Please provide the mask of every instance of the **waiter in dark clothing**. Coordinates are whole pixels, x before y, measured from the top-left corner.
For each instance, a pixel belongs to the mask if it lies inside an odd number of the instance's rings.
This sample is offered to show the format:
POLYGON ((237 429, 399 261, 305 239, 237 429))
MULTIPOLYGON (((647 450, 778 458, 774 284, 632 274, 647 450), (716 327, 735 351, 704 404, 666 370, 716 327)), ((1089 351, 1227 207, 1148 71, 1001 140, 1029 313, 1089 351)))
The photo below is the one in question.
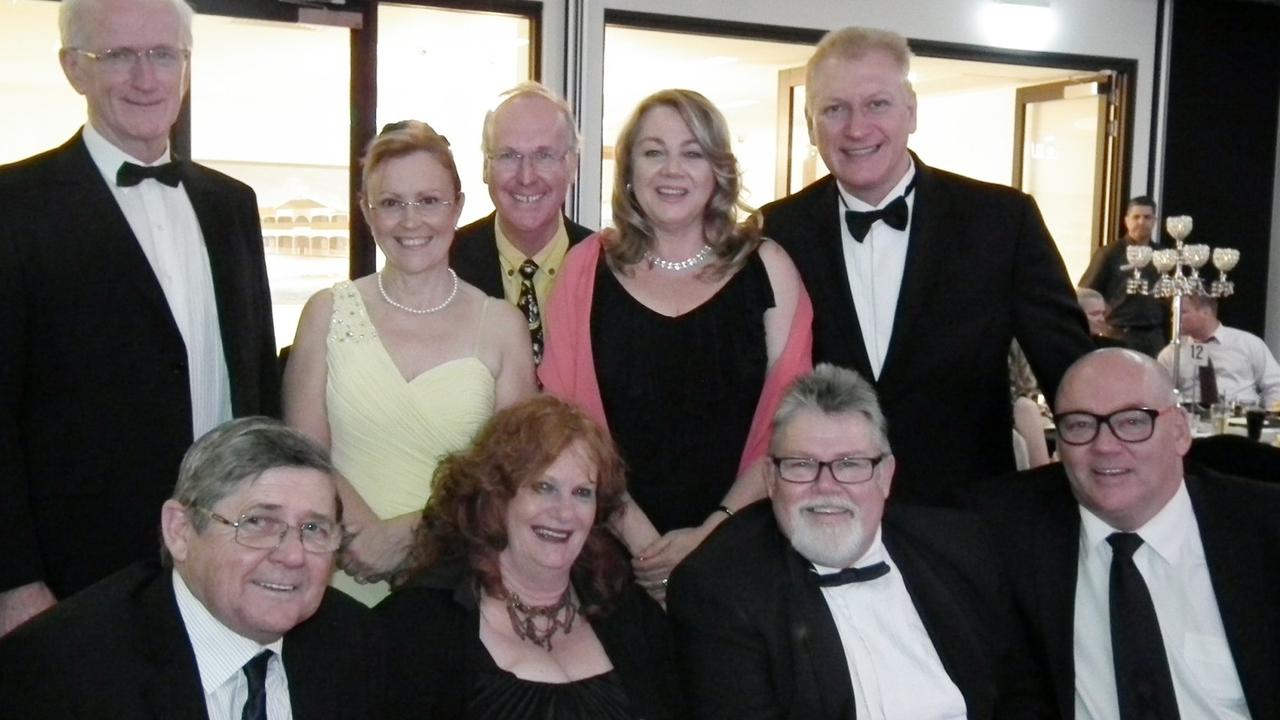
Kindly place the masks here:
MULTIPOLYGON (((1107 319, 1115 335, 1126 346, 1154 357, 1170 339, 1169 312, 1161 301, 1149 295, 1128 294, 1127 283, 1133 275, 1126 256, 1127 248, 1133 245, 1152 245, 1153 232, 1156 222, 1156 208, 1154 200, 1148 196, 1136 196, 1129 201, 1124 218, 1126 233, 1117 241, 1108 245, 1095 254, 1079 285, 1102 293, 1108 304, 1107 319)), ((1147 280, 1151 288, 1160 276, 1151 263, 1141 270, 1141 277, 1147 280)))

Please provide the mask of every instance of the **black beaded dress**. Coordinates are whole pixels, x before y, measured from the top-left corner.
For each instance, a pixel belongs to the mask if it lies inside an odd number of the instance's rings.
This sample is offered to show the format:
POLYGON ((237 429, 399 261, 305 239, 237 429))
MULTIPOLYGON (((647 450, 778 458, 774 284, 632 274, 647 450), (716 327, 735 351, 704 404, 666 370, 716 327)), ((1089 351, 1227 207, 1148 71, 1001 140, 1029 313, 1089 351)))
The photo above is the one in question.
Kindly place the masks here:
POLYGON ((762 258, 757 253, 708 300, 682 315, 671 317, 655 312, 631 296, 607 267, 603 253, 596 274, 590 329, 595 369, 609 428, 628 465, 628 491, 660 532, 699 525, 713 512, 733 484, 766 374, 768 362, 763 315, 775 305, 773 293, 762 258))

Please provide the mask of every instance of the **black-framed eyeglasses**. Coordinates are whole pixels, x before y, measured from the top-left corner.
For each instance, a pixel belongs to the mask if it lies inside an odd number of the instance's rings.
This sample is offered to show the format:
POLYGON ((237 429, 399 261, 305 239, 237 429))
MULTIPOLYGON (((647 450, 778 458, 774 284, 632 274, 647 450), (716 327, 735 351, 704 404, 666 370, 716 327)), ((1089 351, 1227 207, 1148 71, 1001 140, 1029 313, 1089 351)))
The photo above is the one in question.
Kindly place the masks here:
POLYGON ((824 467, 829 469, 836 482, 843 484, 861 484, 871 480, 878 465, 889 455, 883 454, 873 457, 847 457, 826 461, 822 461, 805 457, 788 457, 770 456, 779 477, 786 482, 797 484, 809 484, 817 481, 824 467))
POLYGON ((1153 436, 1157 418, 1163 413, 1177 406, 1171 406, 1161 409, 1143 407, 1122 409, 1103 415, 1082 411, 1076 411, 1054 414, 1054 421, 1058 440, 1069 445, 1087 445, 1095 440, 1102 425, 1106 425, 1116 439, 1129 443, 1144 442, 1153 436))
POLYGON ((70 51, 92 59, 108 70, 117 71, 128 71, 145 59, 155 68, 167 70, 177 69, 190 60, 190 49, 167 46, 158 46, 153 48, 140 49, 121 47, 94 52, 76 48, 69 48, 70 51))
POLYGON ((265 513, 245 513, 234 522, 212 511, 197 507, 193 510, 204 513, 212 519, 235 529, 235 543, 254 549, 273 550, 281 545, 291 529, 297 529, 304 550, 317 554, 335 552, 340 546, 343 539, 342 525, 325 520, 310 520, 294 526, 279 518, 265 513))

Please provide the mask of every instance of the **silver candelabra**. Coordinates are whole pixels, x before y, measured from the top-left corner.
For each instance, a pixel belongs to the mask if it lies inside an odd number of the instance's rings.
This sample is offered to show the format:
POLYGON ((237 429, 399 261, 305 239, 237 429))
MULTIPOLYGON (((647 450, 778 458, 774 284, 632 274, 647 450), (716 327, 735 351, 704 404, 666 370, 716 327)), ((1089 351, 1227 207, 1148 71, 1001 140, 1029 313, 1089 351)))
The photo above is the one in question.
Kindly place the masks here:
POLYGON ((1173 370, 1175 393, 1181 403, 1181 327, 1180 314, 1182 297, 1193 295, 1208 295, 1216 298, 1227 297, 1234 293, 1234 283, 1227 278, 1227 273, 1236 266, 1240 258, 1239 250, 1232 248, 1217 248, 1212 250, 1205 244, 1183 244, 1193 229, 1193 218, 1185 215, 1166 218, 1166 230, 1176 243, 1174 248, 1153 250, 1150 245, 1132 245, 1126 248, 1126 259, 1133 270, 1133 277, 1127 281, 1127 293, 1171 299, 1173 370), (1218 277, 1206 287, 1198 271, 1211 259, 1218 272, 1218 277), (1161 275, 1153 287, 1141 275, 1141 270, 1151 263, 1161 275))

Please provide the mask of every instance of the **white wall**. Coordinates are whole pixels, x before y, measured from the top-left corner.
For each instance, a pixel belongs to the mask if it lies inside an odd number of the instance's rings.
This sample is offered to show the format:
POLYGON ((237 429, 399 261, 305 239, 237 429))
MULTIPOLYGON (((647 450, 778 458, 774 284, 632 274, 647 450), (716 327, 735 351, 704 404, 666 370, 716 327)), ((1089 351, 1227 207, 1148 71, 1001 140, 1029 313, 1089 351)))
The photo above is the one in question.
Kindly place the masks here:
MULTIPOLYGON (((555 66, 579 69, 572 84, 580 83, 580 121, 584 135, 583 158, 599 158, 603 52, 603 21, 605 9, 621 9, 660 14, 813 29, 828 29, 855 24, 889 28, 913 39, 981 45, 995 45, 983 26, 985 15, 995 5, 989 0, 731 0, 571 0, 544 5, 544 78, 555 87, 566 80, 551 73, 555 66), (564 44, 566 21, 581 18, 581 42, 566 65, 559 54, 564 44)), ((1059 0, 1050 6, 1055 30, 1038 49, 1042 51, 1132 59, 1137 61, 1130 183, 1136 193, 1145 190, 1149 158, 1152 86, 1158 0, 1059 0)), ((588 160, 582 164, 578 197, 599 198, 600 164, 588 160)), ((578 219, 589 226, 598 221, 598 208, 591 202, 579 202, 578 219)), ((1024 41, 1033 34, 1024 32, 1019 37, 1024 41)))

